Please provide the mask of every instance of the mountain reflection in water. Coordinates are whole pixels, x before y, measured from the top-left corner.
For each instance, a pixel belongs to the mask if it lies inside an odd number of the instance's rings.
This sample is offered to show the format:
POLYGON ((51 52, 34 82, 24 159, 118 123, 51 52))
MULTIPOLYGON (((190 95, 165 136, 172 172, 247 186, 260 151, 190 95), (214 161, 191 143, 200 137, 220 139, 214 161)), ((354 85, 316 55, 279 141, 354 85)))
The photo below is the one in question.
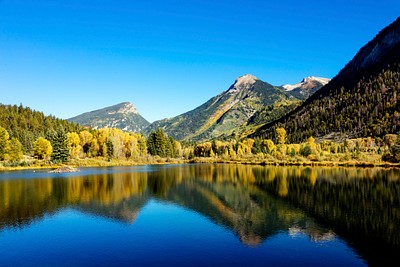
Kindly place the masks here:
POLYGON ((368 263, 373 265, 393 261, 400 246, 400 175, 399 170, 344 168, 274 167, 235 165, 222 165, 191 165, 154 167, 149 171, 137 171, 133 168, 117 169, 101 173, 57 178, 44 173, 42 178, 19 179, 0 178, 0 230, 12 227, 20 228, 64 208, 73 208, 85 213, 108 218, 125 223, 133 223, 143 207, 152 199, 174 203, 185 208, 190 209, 233 231, 245 245, 256 246, 281 232, 285 232, 292 236, 306 235, 315 242, 324 242, 334 239, 337 234, 343 239, 368 263))

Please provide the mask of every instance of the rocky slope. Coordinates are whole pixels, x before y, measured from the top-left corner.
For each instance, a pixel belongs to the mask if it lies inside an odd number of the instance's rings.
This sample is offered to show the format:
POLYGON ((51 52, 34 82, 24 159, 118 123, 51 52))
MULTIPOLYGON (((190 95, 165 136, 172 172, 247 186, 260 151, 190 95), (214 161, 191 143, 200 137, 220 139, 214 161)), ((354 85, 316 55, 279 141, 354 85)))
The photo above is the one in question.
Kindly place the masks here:
POLYGON ((166 133, 176 139, 183 140, 206 140, 232 134, 239 127, 246 124, 253 115, 264 107, 282 101, 293 101, 297 99, 281 87, 274 86, 260 80, 252 75, 248 74, 238 78, 227 90, 212 98, 202 105, 188 112, 175 117, 154 122, 152 125, 145 130, 147 134, 158 128, 163 128, 166 133))
POLYGON ((327 78, 310 76, 305 78, 301 81, 302 82, 293 85, 287 84, 282 86, 283 88, 289 92, 294 96, 302 100, 305 100, 317 91, 328 83, 329 83, 330 79, 327 78))
POLYGON ((134 132, 139 132, 151 124, 139 114, 136 108, 133 104, 128 102, 124 102, 116 105, 93 111, 85 113, 69 119, 68 120, 85 126, 89 126, 96 129, 107 127, 112 128, 117 128, 121 129, 125 131, 134 132))

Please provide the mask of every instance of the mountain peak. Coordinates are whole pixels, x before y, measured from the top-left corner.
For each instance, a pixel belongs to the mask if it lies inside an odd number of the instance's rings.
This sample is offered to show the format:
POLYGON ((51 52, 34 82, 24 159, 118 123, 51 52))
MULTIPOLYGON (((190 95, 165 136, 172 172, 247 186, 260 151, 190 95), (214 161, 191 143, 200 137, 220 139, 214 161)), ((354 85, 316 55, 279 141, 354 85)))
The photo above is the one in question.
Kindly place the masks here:
POLYGON ((247 74, 242 76, 241 76, 237 78, 234 84, 234 88, 235 86, 236 88, 244 85, 252 85, 259 79, 253 75, 249 74, 247 74))
POLYGON ((281 86, 288 91, 291 91, 297 88, 308 87, 312 86, 313 87, 315 86, 314 83, 318 83, 323 86, 327 84, 330 80, 329 78, 317 77, 313 76, 310 76, 303 78, 302 81, 296 84, 290 85, 292 84, 286 84, 281 86))
POLYGON ((306 99, 317 91, 324 86, 329 83, 330 79, 321 77, 309 76, 304 78, 303 78, 301 82, 298 83, 293 85, 289 84, 282 85, 282 87, 292 95, 296 97, 297 98, 304 100, 306 99))
POLYGON ((124 102, 113 106, 109 108, 110 110, 108 114, 113 114, 117 113, 126 114, 131 113, 138 114, 137 108, 131 103, 129 102, 124 102))
POLYGON ((128 102, 124 102, 115 105, 85 113, 69 119, 69 121, 73 121, 82 125, 90 126, 95 129, 107 127, 112 128, 117 128, 121 129, 125 131, 135 132, 139 132, 149 125, 149 122, 142 117, 139 113, 136 108, 132 103, 128 102))
POLYGON ((324 85, 328 83, 330 80, 329 78, 317 77, 313 76, 310 76, 303 78, 302 83, 303 81, 303 83, 315 81, 319 82, 324 85))

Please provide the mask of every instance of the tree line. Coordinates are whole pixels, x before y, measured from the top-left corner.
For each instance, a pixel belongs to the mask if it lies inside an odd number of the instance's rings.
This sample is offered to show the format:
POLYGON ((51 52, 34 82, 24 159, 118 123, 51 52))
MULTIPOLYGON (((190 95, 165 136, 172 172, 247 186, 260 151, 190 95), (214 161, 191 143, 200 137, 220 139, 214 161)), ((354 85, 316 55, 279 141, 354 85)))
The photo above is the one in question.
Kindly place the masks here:
POLYGON ((0 160, 10 162, 20 162, 26 154, 40 160, 48 160, 54 163, 67 162, 72 159, 80 159, 100 157, 107 159, 129 159, 133 160, 145 157, 149 155, 165 158, 178 158, 191 159, 195 157, 229 159, 229 160, 250 158, 254 156, 260 156, 278 160, 306 159, 316 161, 327 159, 340 155, 341 160, 360 159, 364 153, 378 155, 385 161, 400 162, 400 135, 388 134, 381 139, 377 140, 370 137, 366 138, 346 139, 340 143, 326 140, 317 143, 313 137, 309 137, 305 143, 287 143, 287 134, 285 129, 281 127, 275 129, 275 143, 272 139, 248 138, 238 140, 222 141, 216 140, 199 143, 182 144, 170 137, 161 129, 151 132, 147 139, 141 134, 125 132, 119 129, 109 128, 103 128, 98 130, 86 129, 79 132, 68 132, 62 127, 49 131, 43 136, 38 137, 34 142, 31 153, 26 151, 18 139, 10 136, 6 129, 0 126, 0 160))
POLYGON ((0 159, 10 161, 20 161, 25 153, 38 159, 49 160, 55 163, 66 162, 72 159, 78 159, 98 157, 103 157, 109 159, 120 159, 124 158, 129 159, 133 159, 148 155, 158 155, 161 157, 177 157, 181 155, 181 148, 180 143, 171 138, 168 138, 161 129, 151 134, 147 140, 143 135, 134 133, 124 132, 122 130, 113 128, 104 128, 97 130, 83 130, 79 132, 67 132, 62 126, 54 130, 50 130, 43 136, 38 137, 33 143, 32 150, 28 152, 17 138, 11 138, 6 129, 0 126, 0 159))
POLYGON ((0 104, 0 126, 6 130, 11 138, 16 138, 21 144, 25 153, 31 153, 33 148, 34 142, 40 137, 45 137, 47 132, 52 131, 56 131, 60 126, 67 132, 80 132, 84 128, 76 123, 69 122, 65 120, 59 119, 53 116, 46 116, 41 112, 35 111, 28 107, 23 107, 22 104, 18 106, 16 105, 6 105, 0 104))
POLYGON ((400 132, 398 135, 392 134, 387 134, 381 138, 375 139, 370 137, 364 138, 346 139, 342 142, 338 142, 327 140, 317 142, 311 135, 305 142, 299 143, 287 143, 288 138, 286 130, 281 127, 275 128, 274 139, 263 139, 259 137, 253 138, 246 138, 238 140, 223 141, 217 140, 200 143, 194 146, 194 157, 207 157, 229 159, 239 159, 258 155, 263 157, 267 156, 273 160, 302 160, 321 161, 325 160, 330 161, 355 160, 360 160, 369 155, 378 155, 380 159, 392 162, 400 162, 400 132))

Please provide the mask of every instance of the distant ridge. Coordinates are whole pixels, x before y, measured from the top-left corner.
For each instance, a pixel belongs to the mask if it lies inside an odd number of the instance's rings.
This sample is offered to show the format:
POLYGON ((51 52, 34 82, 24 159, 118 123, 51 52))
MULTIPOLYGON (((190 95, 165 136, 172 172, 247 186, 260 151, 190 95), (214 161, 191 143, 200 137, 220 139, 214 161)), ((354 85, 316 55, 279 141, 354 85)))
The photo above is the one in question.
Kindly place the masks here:
POLYGON ((301 81, 302 82, 292 85, 288 84, 281 86, 287 91, 288 91, 294 96, 302 100, 305 100, 317 91, 324 86, 329 83, 330 79, 327 78, 310 76, 305 78, 301 81))
POLYGON ((82 114, 69 119, 68 120, 85 126, 89 126, 96 129, 107 127, 112 128, 117 128, 121 129, 125 131, 134 132, 139 132, 151 124, 139 114, 136 108, 132 103, 128 102, 124 102, 119 104, 88 112, 82 114))

